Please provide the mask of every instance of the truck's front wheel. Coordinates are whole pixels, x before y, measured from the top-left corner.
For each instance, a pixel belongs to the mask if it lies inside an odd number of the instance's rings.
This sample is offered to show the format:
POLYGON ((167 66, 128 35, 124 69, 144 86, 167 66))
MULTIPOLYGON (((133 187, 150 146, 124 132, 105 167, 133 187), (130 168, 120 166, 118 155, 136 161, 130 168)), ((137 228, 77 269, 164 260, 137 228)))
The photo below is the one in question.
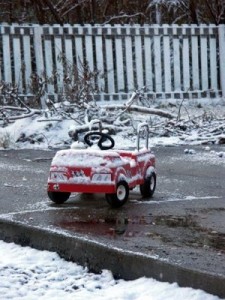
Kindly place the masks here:
POLYGON ((61 204, 65 202, 65 201, 69 199, 70 195, 70 193, 68 192, 54 192, 48 191, 48 196, 51 200, 57 204, 61 204))
POLYGON ((116 208, 120 207, 126 203, 128 199, 129 195, 129 187, 126 181, 123 180, 118 182, 117 185, 116 193, 110 194, 106 194, 106 200, 109 204, 111 207, 116 208))

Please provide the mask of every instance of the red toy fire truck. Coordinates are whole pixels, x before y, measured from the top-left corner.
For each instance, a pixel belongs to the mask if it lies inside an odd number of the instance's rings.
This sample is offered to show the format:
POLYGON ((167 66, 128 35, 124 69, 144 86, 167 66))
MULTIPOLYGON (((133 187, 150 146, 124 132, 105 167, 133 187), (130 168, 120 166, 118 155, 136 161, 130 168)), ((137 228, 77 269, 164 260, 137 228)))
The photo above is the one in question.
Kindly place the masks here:
POLYGON ((88 146, 83 149, 70 149, 58 151, 52 161, 48 181, 48 195, 51 200, 58 204, 62 204, 69 198, 71 193, 104 193, 106 200, 111 207, 120 207, 125 204, 129 196, 129 191, 139 185, 141 194, 145 198, 151 198, 155 190, 156 183, 155 156, 148 147, 149 131, 147 123, 142 123, 138 126, 137 135, 137 149, 133 151, 121 150, 111 150, 114 146, 114 140, 109 134, 103 133, 101 125, 99 131, 92 130, 85 134, 84 139, 84 143, 88 146), (144 148, 140 149, 140 133, 146 131, 146 143, 144 148))

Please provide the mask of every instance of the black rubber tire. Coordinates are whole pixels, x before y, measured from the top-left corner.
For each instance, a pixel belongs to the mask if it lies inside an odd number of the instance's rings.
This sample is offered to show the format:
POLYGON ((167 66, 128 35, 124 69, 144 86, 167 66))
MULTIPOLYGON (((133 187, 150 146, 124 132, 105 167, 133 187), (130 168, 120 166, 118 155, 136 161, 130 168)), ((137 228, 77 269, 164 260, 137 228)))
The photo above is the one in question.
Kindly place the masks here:
POLYGON ((61 204, 68 200, 70 196, 71 193, 67 192, 50 192, 49 190, 48 195, 48 196, 50 199, 51 200, 55 203, 57 204, 61 204))
POLYGON ((97 143, 98 147, 102 150, 109 150, 113 148, 115 144, 115 142, 113 138, 110 135, 100 132, 91 131, 91 132, 86 133, 84 137, 84 141, 88 146, 92 146, 93 144, 93 142, 89 139, 93 136, 94 137, 99 137, 99 139, 97 143), (109 142, 110 140, 110 145, 105 146, 103 143, 108 140, 109 142))
POLYGON ((140 185, 140 190, 141 194, 144 198, 151 197, 153 196, 156 186, 156 175, 157 174, 153 173, 151 175, 147 177, 142 185, 140 185))
POLYGON ((112 194, 107 194, 105 195, 107 203, 113 208, 117 208, 122 206, 127 202, 129 195, 129 187, 126 181, 123 180, 117 183, 117 192, 112 194), (121 193, 121 194, 118 193, 122 192, 121 193))

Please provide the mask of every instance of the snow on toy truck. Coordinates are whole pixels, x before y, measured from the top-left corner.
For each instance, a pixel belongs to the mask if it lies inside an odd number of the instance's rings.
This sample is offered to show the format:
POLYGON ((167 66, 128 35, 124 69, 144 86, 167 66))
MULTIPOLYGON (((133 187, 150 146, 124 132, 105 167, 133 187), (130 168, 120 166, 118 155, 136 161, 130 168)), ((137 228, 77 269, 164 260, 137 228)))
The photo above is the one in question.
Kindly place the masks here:
POLYGON ((57 204, 61 204, 68 200, 71 193, 104 193, 106 200, 111 207, 119 207, 125 204, 129 196, 129 191, 139 185, 141 194, 144 198, 151 197, 155 191, 156 183, 155 158, 148 146, 148 126, 145 122, 138 126, 137 141, 137 150, 133 151, 121 150, 111 150, 114 146, 114 139, 109 135, 102 132, 101 125, 99 131, 91 131, 85 134, 84 139, 84 143, 90 148, 78 149, 70 149, 58 151, 52 161, 49 174, 48 183, 48 195, 51 200, 57 204), (146 144, 144 148, 140 149, 140 133, 144 130, 146 133, 146 144), (98 147, 96 150, 96 144, 98 147))

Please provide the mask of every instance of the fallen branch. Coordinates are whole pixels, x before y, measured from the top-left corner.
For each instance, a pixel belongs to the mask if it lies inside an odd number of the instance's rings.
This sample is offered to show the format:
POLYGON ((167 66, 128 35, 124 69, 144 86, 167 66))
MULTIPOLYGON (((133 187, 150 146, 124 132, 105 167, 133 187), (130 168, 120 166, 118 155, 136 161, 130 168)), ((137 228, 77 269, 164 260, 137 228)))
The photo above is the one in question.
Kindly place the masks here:
POLYGON ((2 114, 2 118, 0 115, 0 120, 5 120, 8 122, 33 116, 35 114, 41 114, 41 111, 37 110, 32 110, 29 108, 21 108, 13 106, 5 106, 0 107, 0 113, 2 114), (7 115, 7 113, 9 114, 10 112, 14 112, 14 115, 7 115), (15 115, 15 113, 16 112, 19 114, 15 115))
POLYGON ((41 114, 41 112, 37 111, 31 111, 31 112, 15 116, 11 116, 7 118, 12 121, 13 120, 17 120, 25 118, 30 117, 36 114, 41 114))
POLYGON ((121 105, 117 104, 119 105, 104 105, 101 107, 107 110, 113 110, 120 109, 131 112, 137 112, 145 114, 149 114, 158 115, 158 116, 170 119, 176 119, 176 116, 168 112, 166 112, 162 110, 151 108, 144 107, 135 105, 132 105, 128 107, 125 105, 121 105))
POLYGON ((12 111, 25 112, 28 110, 26 108, 22 108, 14 106, 0 106, 0 110, 2 111, 2 110, 6 111, 7 110, 12 111))

